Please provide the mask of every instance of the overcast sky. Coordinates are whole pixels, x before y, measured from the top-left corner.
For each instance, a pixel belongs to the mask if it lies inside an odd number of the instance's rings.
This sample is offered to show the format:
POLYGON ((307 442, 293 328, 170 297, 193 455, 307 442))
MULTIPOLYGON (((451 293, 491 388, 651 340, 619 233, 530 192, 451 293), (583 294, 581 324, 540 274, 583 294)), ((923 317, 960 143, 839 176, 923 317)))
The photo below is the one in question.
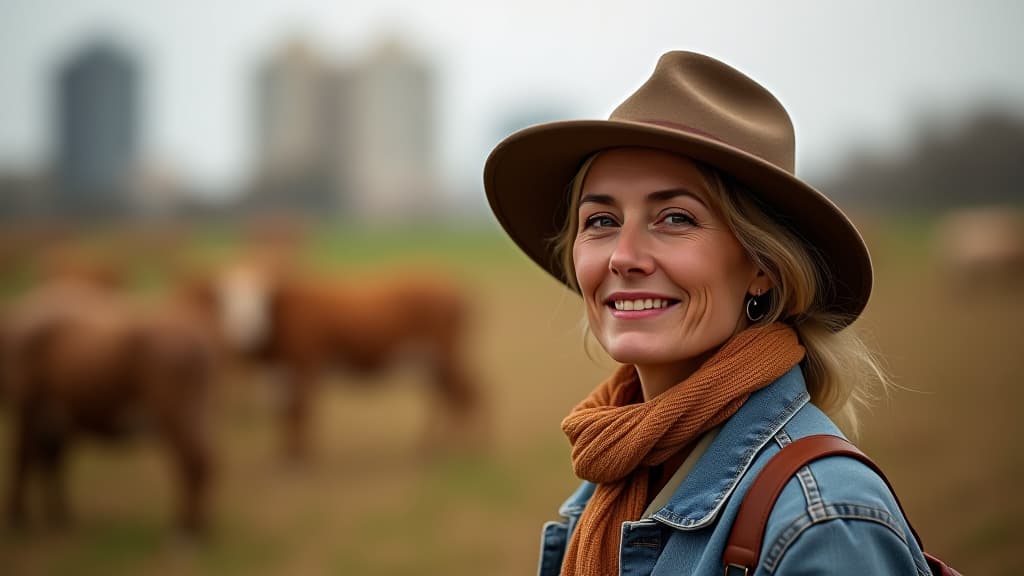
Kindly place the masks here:
POLYGON ((396 33, 435 62, 440 79, 438 144, 445 178, 474 194, 483 160, 512 117, 547 112, 572 117, 604 117, 649 75, 660 53, 672 49, 696 50, 721 58, 767 85, 788 108, 797 125, 798 171, 826 172, 852 150, 867 147, 894 149, 922 122, 952 117, 983 100, 1024 112, 1023 3, 1008 1, 947 2, 938 0, 836 2, 819 0, 761 1, 690 1, 519 0, 500 3, 464 0, 285 1, 209 0, 100 1, 0 0, 0 169, 44 164, 52 155, 52 71, 88 39, 98 34, 113 35, 136 52, 144 70, 144 110, 143 153, 147 158, 176 166, 196 185, 216 191, 232 188, 251 168, 252 75, 254 67, 291 34, 304 34, 338 60, 355 58, 380 36, 396 33))

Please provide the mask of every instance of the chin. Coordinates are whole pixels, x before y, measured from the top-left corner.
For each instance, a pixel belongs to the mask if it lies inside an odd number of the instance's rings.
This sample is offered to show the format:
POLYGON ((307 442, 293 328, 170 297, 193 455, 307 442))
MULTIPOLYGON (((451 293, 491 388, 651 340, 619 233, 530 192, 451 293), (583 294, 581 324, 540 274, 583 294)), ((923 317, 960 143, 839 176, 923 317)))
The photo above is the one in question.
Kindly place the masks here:
POLYGON ((728 338, 720 340, 714 339, 705 345, 700 343, 652 338, 648 335, 634 334, 621 334, 609 339, 597 339, 607 354, 618 363, 640 365, 660 365, 685 362, 704 357, 710 352, 721 346, 728 338))
POLYGON ((612 342, 600 342, 609 356, 617 362, 623 364, 645 365, 671 363, 688 359, 686 354, 679 354, 679 346, 670 346, 665 343, 653 342, 648 338, 620 338, 612 342))

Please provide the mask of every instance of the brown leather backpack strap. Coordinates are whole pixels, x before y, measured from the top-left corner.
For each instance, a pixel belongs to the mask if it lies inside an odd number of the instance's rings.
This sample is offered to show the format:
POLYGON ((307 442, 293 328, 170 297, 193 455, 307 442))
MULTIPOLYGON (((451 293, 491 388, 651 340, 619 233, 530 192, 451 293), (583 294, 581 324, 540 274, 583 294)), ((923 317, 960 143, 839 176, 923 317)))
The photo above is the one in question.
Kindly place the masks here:
MULTIPOLYGON (((838 436, 823 434, 799 439, 786 446, 772 458, 755 479, 744 497, 737 516, 732 526, 723 556, 724 572, 726 576, 753 574, 759 560, 760 550, 769 516, 779 495, 788 481, 799 469, 813 461, 824 457, 837 455, 855 458, 874 470, 887 485, 902 513, 902 506, 884 474, 874 462, 850 442, 838 436)), ((920 547, 922 542, 911 526, 911 530, 920 547)))

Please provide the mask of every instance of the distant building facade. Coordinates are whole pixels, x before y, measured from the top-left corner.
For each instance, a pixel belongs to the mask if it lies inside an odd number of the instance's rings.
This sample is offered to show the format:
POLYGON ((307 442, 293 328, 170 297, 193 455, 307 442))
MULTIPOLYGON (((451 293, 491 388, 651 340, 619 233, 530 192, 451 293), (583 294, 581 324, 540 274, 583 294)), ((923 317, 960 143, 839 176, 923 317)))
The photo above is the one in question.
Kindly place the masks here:
POLYGON ((436 209, 438 191, 436 170, 434 81, 432 70, 395 40, 383 44, 354 66, 352 73, 352 122, 346 134, 352 154, 348 157, 352 166, 356 210, 365 217, 380 220, 398 219, 436 209))
POLYGON ((275 54, 259 72, 257 92, 257 167, 254 189, 256 205, 334 209, 353 218, 402 219, 430 206, 438 191, 436 182, 434 85, 432 70, 397 42, 384 43, 363 59, 343 65, 328 60, 302 41, 291 41, 275 54))
POLYGON ((127 194, 138 155, 139 135, 139 72, 131 54, 109 42, 98 41, 74 55, 59 71, 57 81, 57 112, 56 117, 58 210, 77 215, 106 213, 123 209, 127 203, 127 194))
POLYGON ((255 189, 258 202, 270 205, 295 205, 313 208, 336 207, 344 200, 345 175, 338 165, 341 158, 340 117, 344 107, 338 70, 304 41, 293 40, 278 50, 259 72, 257 80, 257 154, 259 163, 255 189))

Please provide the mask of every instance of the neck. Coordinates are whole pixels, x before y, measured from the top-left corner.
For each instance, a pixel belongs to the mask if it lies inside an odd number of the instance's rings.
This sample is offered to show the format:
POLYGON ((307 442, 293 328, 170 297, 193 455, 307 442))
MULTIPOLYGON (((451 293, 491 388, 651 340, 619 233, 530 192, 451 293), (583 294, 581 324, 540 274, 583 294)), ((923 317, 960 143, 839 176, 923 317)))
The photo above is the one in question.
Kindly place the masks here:
MULTIPOLYGON (((643 393, 644 401, 649 401, 690 377, 697 369, 721 347, 721 345, 695 357, 668 364, 635 365, 643 393)), ((741 315, 730 339, 749 326, 745 318, 741 315)))
POLYGON ((690 377, 704 362, 708 358, 712 355, 714 351, 710 351, 700 356, 676 363, 648 365, 636 365, 637 374, 640 380, 644 401, 649 401, 690 377))

